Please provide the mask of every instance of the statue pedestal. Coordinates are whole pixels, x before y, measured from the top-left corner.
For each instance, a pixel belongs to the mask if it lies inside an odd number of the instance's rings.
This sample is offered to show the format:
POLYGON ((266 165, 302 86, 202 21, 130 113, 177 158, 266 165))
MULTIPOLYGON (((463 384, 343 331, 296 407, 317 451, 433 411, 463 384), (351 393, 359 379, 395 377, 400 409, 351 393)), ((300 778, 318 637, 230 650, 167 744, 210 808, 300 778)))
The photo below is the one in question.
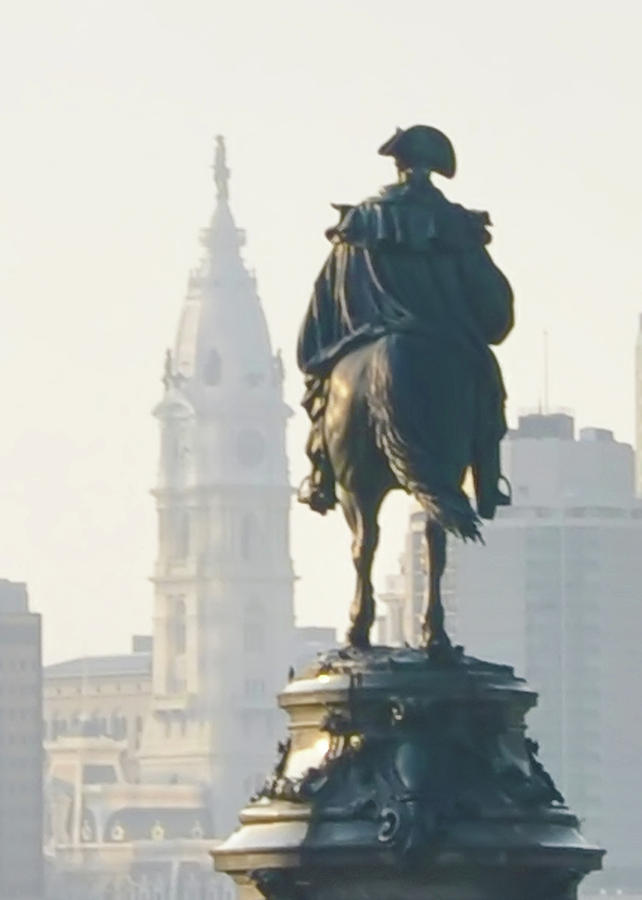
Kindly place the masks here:
POLYGON ((524 719, 537 697, 508 667, 489 664, 462 655, 449 664, 431 661, 423 650, 379 648, 367 651, 343 650, 329 652, 285 688, 278 701, 290 717, 288 740, 280 746, 280 759, 262 791, 240 814, 240 827, 213 852, 217 870, 229 874, 250 893, 258 891, 269 900, 396 900, 433 897, 437 900, 571 900, 584 874, 600 868, 603 850, 585 843, 576 821, 537 758, 537 745, 526 737, 524 719))

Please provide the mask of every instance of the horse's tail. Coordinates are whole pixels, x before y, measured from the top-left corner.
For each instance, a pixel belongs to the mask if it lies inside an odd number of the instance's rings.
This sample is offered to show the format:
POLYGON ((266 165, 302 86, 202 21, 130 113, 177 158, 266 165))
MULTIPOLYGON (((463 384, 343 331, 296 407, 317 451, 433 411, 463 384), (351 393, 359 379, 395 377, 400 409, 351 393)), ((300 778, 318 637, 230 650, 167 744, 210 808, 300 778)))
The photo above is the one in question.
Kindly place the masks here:
POLYGON ((371 362, 367 395, 369 411, 378 445, 385 455, 392 471, 402 487, 416 497, 428 515, 448 530, 466 539, 482 540, 479 528, 480 520, 460 484, 460 475, 449 461, 441 459, 436 447, 438 443, 430 422, 422 412, 421 381, 414 386, 408 376, 408 360, 415 350, 418 355, 413 362, 425 359, 426 347, 407 339, 402 335, 390 335, 379 340, 375 346, 371 362))

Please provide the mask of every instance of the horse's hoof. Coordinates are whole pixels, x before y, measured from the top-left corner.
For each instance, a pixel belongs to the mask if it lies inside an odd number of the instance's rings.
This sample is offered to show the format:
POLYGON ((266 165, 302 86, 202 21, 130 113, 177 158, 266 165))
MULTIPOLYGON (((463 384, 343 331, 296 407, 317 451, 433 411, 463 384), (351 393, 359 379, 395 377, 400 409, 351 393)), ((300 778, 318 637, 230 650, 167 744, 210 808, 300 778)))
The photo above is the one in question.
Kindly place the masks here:
POLYGON ((458 649, 454 647, 447 635, 434 638, 425 638, 422 647, 426 652, 430 660, 441 663, 451 662, 460 657, 458 649))

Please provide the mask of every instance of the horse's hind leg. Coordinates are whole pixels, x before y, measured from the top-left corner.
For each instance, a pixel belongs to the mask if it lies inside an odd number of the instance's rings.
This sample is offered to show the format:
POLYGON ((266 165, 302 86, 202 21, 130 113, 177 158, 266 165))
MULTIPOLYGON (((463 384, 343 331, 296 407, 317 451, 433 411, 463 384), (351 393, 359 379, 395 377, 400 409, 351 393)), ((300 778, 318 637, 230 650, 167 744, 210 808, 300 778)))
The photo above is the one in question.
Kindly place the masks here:
POLYGON ((377 518, 382 498, 364 498, 341 489, 338 494, 344 514, 353 534, 352 555, 357 577, 355 595, 350 611, 350 626, 347 637, 349 644, 356 647, 365 648, 370 646, 370 632, 375 616, 375 604, 371 579, 371 571, 379 536, 379 529, 377 518))
POLYGON ((423 645, 434 655, 449 655, 452 649, 451 643, 444 626, 445 614, 441 594, 441 582, 446 564, 446 533, 442 525, 428 515, 426 526, 426 537, 428 549, 429 572, 428 587, 428 603, 422 631, 423 635, 423 645))

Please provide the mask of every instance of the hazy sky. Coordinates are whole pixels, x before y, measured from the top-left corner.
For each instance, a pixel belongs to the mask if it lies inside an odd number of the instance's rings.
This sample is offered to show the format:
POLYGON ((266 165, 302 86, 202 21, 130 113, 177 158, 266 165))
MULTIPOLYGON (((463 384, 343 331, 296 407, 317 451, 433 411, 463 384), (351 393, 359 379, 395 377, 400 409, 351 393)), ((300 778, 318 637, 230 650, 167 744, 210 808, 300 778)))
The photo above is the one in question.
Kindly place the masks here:
MULTIPOLYGON (((393 177, 391 165, 374 151, 397 125, 431 122, 449 133, 458 152, 459 174, 445 189, 454 200, 490 211, 495 224, 492 253, 514 283, 519 324, 500 354, 510 396, 510 415, 537 403, 543 392, 542 331, 550 331, 550 403, 574 409, 579 423, 612 427, 621 440, 633 440, 632 352, 642 299, 641 56, 642 3, 634 2, 431 2, 244 0, 5 1, 0 24, 0 91, 3 129, 0 141, 0 285, 2 300, 0 491, 0 576, 29 581, 33 606, 44 613, 46 658, 126 649, 130 632, 150 630, 155 523, 150 489, 155 476, 157 437, 150 409, 159 400, 163 350, 172 341, 189 268, 199 259, 197 236, 214 206, 210 167, 215 133, 226 134, 232 174, 231 200, 238 225, 248 230, 247 260, 255 268, 275 347, 282 346, 287 367, 287 400, 297 408, 302 386, 294 362, 295 337, 312 284, 326 252, 323 229, 334 220, 330 201, 357 201, 393 177)), ((298 574, 297 607, 301 623, 342 624, 352 589, 346 532, 338 514, 323 520, 300 507, 293 514, 293 553, 298 574), (312 543, 322 537, 326 559, 316 560, 312 543)), ((402 497, 388 513, 378 576, 393 567, 401 546, 406 501, 402 497)), ((305 417, 299 413, 289 432, 293 482, 304 474, 305 417)))

